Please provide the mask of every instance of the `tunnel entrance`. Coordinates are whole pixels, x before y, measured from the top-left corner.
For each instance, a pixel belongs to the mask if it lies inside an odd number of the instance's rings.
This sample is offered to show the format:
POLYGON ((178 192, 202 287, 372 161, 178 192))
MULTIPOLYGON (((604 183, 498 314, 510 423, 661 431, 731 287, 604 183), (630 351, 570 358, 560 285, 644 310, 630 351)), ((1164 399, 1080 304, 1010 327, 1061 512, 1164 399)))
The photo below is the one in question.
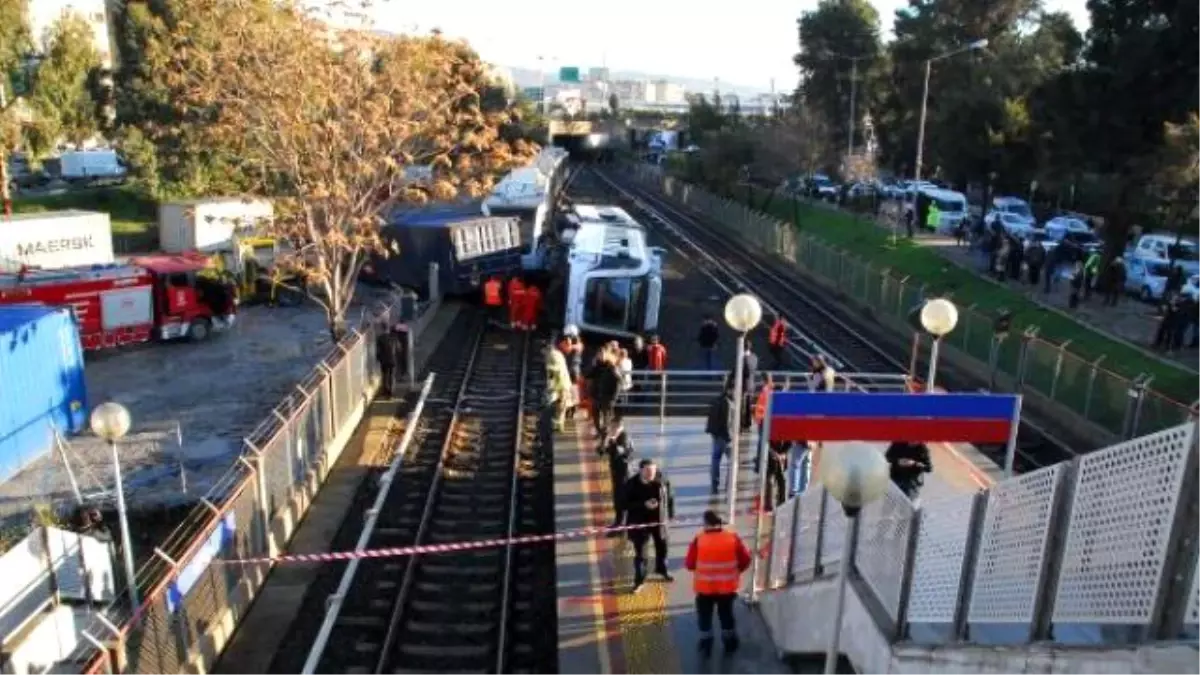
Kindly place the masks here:
POLYGON ((574 161, 605 162, 611 161, 613 154, 612 149, 606 138, 598 139, 596 134, 558 134, 551 136, 551 145, 565 149, 569 153, 570 159, 574 161))

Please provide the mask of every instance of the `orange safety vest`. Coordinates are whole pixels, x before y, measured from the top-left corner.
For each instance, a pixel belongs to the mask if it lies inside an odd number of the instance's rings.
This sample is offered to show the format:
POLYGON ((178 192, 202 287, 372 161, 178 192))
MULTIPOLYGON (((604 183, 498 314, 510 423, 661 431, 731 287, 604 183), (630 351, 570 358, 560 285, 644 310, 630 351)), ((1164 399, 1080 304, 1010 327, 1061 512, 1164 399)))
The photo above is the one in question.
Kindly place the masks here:
POLYGON ((696 565, 693 574, 693 591, 699 595, 719 595, 736 594, 739 589, 740 572, 738 562, 739 537, 733 532, 722 530, 702 533, 696 536, 696 565))
POLYGON ((755 423, 761 425, 765 418, 769 397, 773 389, 772 385, 766 384, 761 389, 758 395, 753 412, 753 418, 755 423))
POLYGON ((496 279, 491 279, 484 284, 484 297, 486 306, 497 307, 503 304, 501 295, 502 287, 501 282, 496 279))
POLYGON ((665 369, 667 354, 667 350, 664 344, 658 343, 648 345, 647 350, 648 364, 650 369, 654 371, 661 371, 665 369))
POLYGON ((777 347, 781 347, 785 345, 786 341, 786 323, 781 319, 777 319, 770 328, 768 340, 770 346, 777 347))

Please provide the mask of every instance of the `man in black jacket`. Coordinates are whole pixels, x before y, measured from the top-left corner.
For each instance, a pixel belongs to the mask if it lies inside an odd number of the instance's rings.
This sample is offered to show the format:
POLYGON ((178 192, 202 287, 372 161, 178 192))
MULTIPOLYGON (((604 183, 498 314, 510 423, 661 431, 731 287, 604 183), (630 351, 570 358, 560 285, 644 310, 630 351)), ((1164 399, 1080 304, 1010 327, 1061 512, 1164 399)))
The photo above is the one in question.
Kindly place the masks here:
POLYGON ((641 589, 647 576, 646 571, 645 546, 648 539, 653 538, 655 553, 655 572, 667 581, 674 581, 666 566, 668 553, 666 524, 674 515, 674 497, 669 483, 659 472, 656 463, 650 459, 643 459, 639 464, 639 473, 628 481, 625 488, 625 517, 627 525, 644 525, 648 526, 629 531, 629 538, 634 547, 634 594, 641 589))
POLYGON ((620 375, 616 365, 613 361, 614 356, 606 350, 597 361, 587 376, 590 390, 589 394, 593 402, 593 422, 597 435, 602 438, 606 435, 614 410, 617 397, 620 391, 620 375))
POLYGON ((915 504, 923 484, 924 474, 932 471, 932 461, 926 444, 898 441, 890 445, 885 456, 890 466, 890 473, 891 479, 908 497, 915 504))
POLYGON ((722 458, 729 454, 734 426, 733 416, 735 404, 731 387, 727 385, 723 392, 710 403, 706 421, 705 433, 711 437, 712 441, 711 468, 711 492, 715 495, 719 490, 722 458))
POLYGON ((396 367, 400 359, 402 348, 399 332, 386 325, 382 325, 377 329, 376 344, 376 357, 381 373, 381 390, 380 395, 385 398, 392 398, 396 367))
POLYGON ((720 333, 719 328, 715 320, 710 316, 706 316, 699 330, 697 340, 704 354, 704 358, 705 362, 704 366, 706 370, 715 370, 717 362, 717 349, 720 333))

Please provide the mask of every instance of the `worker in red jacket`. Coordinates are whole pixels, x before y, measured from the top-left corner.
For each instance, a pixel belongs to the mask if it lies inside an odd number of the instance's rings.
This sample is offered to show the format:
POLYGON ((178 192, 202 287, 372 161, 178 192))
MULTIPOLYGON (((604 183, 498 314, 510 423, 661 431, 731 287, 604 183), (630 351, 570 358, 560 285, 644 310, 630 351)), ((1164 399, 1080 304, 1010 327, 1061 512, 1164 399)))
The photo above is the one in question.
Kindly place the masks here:
POLYGON ((768 346, 774 362, 773 369, 778 370, 783 370, 785 366, 787 338, 787 323, 781 315, 777 315, 776 318, 769 331, 768 338, 768 346))
POLYGON ((484 303, 487 308, 489 320, 499 325, 503 323, 503 313, 502 281, 497 277, 491 277, 484 283, 483 288, 484 303))
POLYGON ((509 320, 513 329, 520 329, 522 326, 522 321, 524 317, 524 306, 526 294, 526 290, 522 281, 517 277, 513 277, 508 284, 508 296, 509 320))
POLYGON ((662 344, 659 335, 651 335, 647 349, 647 363, 649 370, 659 372, 665 370, 667 359, 667 348, 662 344))
POLYGON ((690 543, 684 566, 693 573, 693 588, 695 592, 700 638, 699 648, 705 656, 710 655, 713 647, 712 616, 715 607, 721 624, 723 645, 727 654, 738 650, 739 642, 735 624, 734 605, 740 585, 740 577, 750 566, 752 561, 750 552, 736 533, 724 529, 721 517, 714 510, 708 510, 703 514, 704 530, 690 543))
POLYGON ((534 285, 530 285, 525 292, 524 302, 522 308, 522 328, 531 331, 536 330, 542 307, 543 296, 540 288, 534 285))

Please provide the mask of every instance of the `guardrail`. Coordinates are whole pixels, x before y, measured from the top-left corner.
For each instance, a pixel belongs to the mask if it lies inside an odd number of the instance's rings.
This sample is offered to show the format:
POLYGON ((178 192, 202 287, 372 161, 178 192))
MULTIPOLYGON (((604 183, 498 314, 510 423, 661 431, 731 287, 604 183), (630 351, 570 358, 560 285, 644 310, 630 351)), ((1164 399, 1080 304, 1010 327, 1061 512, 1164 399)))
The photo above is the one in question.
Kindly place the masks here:
MULTIPOLYGON (((1122 644, 1196 638, 1198 621, 1197 562, 1197 426, 1192 422, 1138 438, 1065 462, 998 482, 985 490, 914 504, 893 484, 884 498, 866 506, 859 517, 858 538, 849 548, 856 589, 883 635, 918 644, 1021 644, 1046 641, 1070 645, 1122 644)), ((770 550, 763 578, 752 580, 756 590, 770 591, 819 581, 834 572, 842 556, 848 521, 838 503, 819 484, 778 506, 759 546, 770 550)))
MULTIPOLYGON (((1131 438, 1196 419, 1194 410, 1151 387, 1152 380, 1144 377, 1130 379, 1105 368, 1103 357, 1091 361, 1070 352, 1069 344, 1055 344, 1038 337, 1035 330, 1012 336, 997 336, 993 329, 995 319, 969 306, 960 308, 958 327, 942 341, 986 365, 993 390, 1001 385, 1016 392, 1034 393, 1063 406, 1119 438, 1131 438)), ((661 168, 634 164, 631 175, 694 210, 705 213, 743 243, 815 275, 880 315, 907 323, 908 313, 926 298, 927 287, 906 277, 897 277, 886 268, 874 266, 849 253, 800 232, 791 224, 663 174, 661 168)))
POLYGON ((130 607, 124 593, 118 593, 118 601, 82 628, 83 640, 66 661, 82 664, 82 673, 119 672, 172 673, 195 669, 197 661, 214 659, 266 578, 270 565, 215 566, 213 561, 274 556, 284 547, 357 426, 378 385, 379 375, 374 354, 376 327, 408 319, 410 337, 421 334, 441 302, 414 303, 402 298, 364 313, 360 327, 345 337, 245 440, 242 455, 135 575, 143 599, 139 607, 130 607))

